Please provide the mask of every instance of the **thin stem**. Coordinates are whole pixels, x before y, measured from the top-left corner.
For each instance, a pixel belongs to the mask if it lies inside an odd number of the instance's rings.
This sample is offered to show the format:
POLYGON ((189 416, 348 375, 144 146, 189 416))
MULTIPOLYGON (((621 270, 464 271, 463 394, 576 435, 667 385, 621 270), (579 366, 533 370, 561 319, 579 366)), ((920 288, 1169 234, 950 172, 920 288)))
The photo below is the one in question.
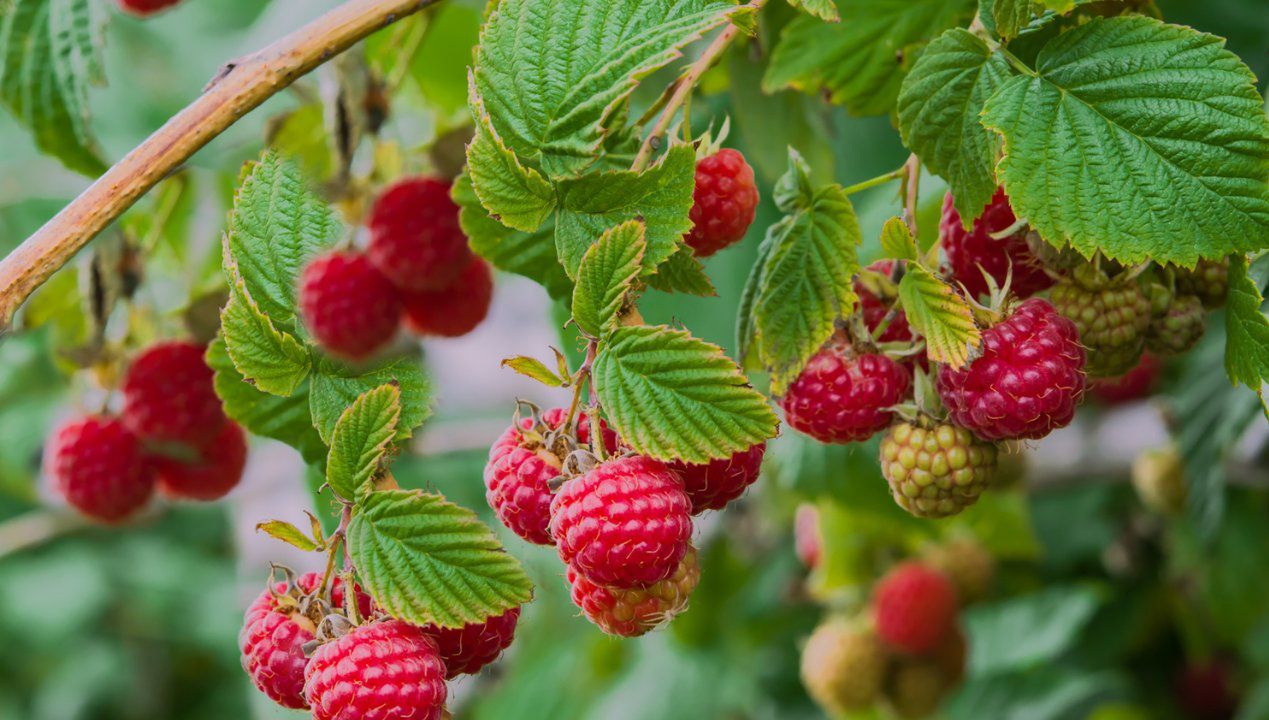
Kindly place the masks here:
POLYGON ((599 403, 590 371, 597 355, 598 341, 593 340, 588 343, 586 360, 584 366, 587 371, 587 382, 589 397, 588 419, 589 425, 591 451, 600 462, 606 459, 607 455, 599 413, 599 403))
POLYGON ((1038 73, 1019 58, 1010 52, 1003 44, 996 41, 989 37, 981 37, 992 51, 1000 53, 1015 70, 1031 77, 1038 77, 1038 73))
POLYGON ((876 177, 848 186, 844 190, 845 194, 850 195, 875 187, 905 176, 908 170, 908 166, 905 162, 905 165, 892 171, 876 177))
POLYGON ((597 344, 597 340, 590 340, 588 343, 586 359, 583 364, 572 377, 573 393, 569 409, 562 427, 567 428, 570 432, 574 431, 583 388, 589 377, 595 353, 593 349, 597 344))
POLYGON ((917 200, 919 193, 920 171, 920 158, 913 152, 905 164, 905 187, 906 191, 905 204, 905 219, 914 238, 919 237, 916 215, 917 200))
POLYGON ((337 558, 342 545, 346 551, 345 537, 352 518, 352 508, 351 504, 344 504, 338 529, 328 538, 328 556, 327 563, 318 592, 319 597, 324 595, 337 565, 337 558))

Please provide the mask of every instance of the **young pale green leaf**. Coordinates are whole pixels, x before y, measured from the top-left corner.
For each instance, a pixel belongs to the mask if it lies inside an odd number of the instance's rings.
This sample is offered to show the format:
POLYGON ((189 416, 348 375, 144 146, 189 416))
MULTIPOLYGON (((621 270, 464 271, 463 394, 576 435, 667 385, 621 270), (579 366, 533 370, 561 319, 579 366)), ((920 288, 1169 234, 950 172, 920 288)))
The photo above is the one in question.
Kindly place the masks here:
POLYGON ((258 524, 256 530, 265 533, 274 538, 305 552, 312 552, 319 549, 319 545, 292 524, 287 522, 274 520, 258 524))
POLYGON ((521 160, 555 178, 575 175, 595 161, 604 136, 603 124, 632 92, 640 79, 679 57, 681 48, 722 24, 739 11, 738 6, 718 0, 612 0, 601 4, 585 0, 503 0, 491 6, 475 59, 475 85, 502 139, 521 160))
POLYGON ((910 263, 899 285, 899 297, 909 322, 926 340, 928 357, 931 361, 944 363, 954 368, 961 368, 971 360, 981 343, 981 334, 973 319, 972 311, 966 300, 949 285, 922 266, 910 263))
POLYGON ((828 22, 836 22, 840 21, 840 16, 838 11, 832 0, 789 0, 790 5, 818 18, 828 22))
POLYGON ((473 250, 501 270, 524 276, 542 285, 553 298, 567 297, 571 291, 572 283, 557 258, 554 239, 555 235, 554 220, 550 219, 533 232, 523 232, 511 229, 490 216, 477 197, 468 174, 465 170, 455 181, 452 196, 460 208, 459 220, 473 250))
POLYGON ((256 304, 238 279, 238 285, 231 293, 230 300, 221 312, 221 324, 227 352, 237 370, 249 382, 263 392, 283 397, 291 395, 308 376, 311 360, 307 348, 295 337, 278 329, 256 304))
POLYGON ((877 115, 892 112, 904 73, 902 57, 912 46, 923 44, 946 30, 969 20, 976 9, 976 0, 835 0, 842 21, 831 25, 811 16, 799 16, 785 28, 773 54, 763 86, 770 92, 789 87, 812 93, 827 92, 833 102, 844 104, 850 112, 860 115, 877 115))
POLYGON ((1030 23, 1034 15, 1044 10, 1043 5, 1035 0, 994 0, 992 10, 995 30, 999 36, 1005 39, 1011 39, 1017 36, 1022 29, 1030 23))
POLYGON ((1191 265, 1200 257, 1212 258, 1269 247, 1269 122, 1249 69, 1214 36, 1140 16, 1096 19, 1054 38, 1039 52, 1035 76, 1013 77, 986 104, 981 122, 1004 137, 1004 156, 997 168, 1017 216, 1026 218, 1045 240, 1057 246, 1069 243, 1087 256, 1100 249, 1107 257, 1129 264, 1150 260, 1191 265))
POLYGON ((661 326, 622 326, 613 331, 598 355, 593 368, 593 380, 608 420, 627 444, 636 452, 662 459, 680 459, 698 463, 729 456, 774 436, 779 423, 765 398, 751 387, 737 365, 717 346, 692 337, 688 332, 661 326))
POLYGON ((786 213, 793 213, 810 207, 815 198, 815 188, 811 179, 812 169, 799 152, 790 145, 787 149, 787 171, 777 179, 773 189, 773 198, 777 208, 786 213))
POLYGON ((402 409, 400 389, 394 385, 384 385, 361 394, 342 414, 334 427, 326 469, 327 482, 336 494, 350 502, 358 499, 362 490, 382 469, 389 445, 396 436, 402 409))
POLYGON ((530 601, 533 587, 517 559, 506 553, 490 530, 471 511, 453 504, 438 495, 396 490, 370 493, 359 506, 347 532, 348 546, 362 583, 378 605, 390 615, 418 625, 436 625, 452 629, 479 622, 530 601))
POLYGON ((919 256, 919 252, 916 241, 907 223, 899 217, 891 217, 883 226, 880 241, 881 247, 885 257, 902 260, 916 261, 919 256))
POLYGON ((556 249, 560 260, 570 277, 576 277, 578 267, 586 250, 605 230, 625 221, 640 218, 645 222, 647 247, 642 262, 645 272, 652 272, 678 249, 682 236, 691 230, 690 210, 692 206, 695 177, 695 153, 690 145, 678 144, 671 148, 657 165, 642 173, 620 170, 593 173, 559 183, 560 203, 556 225, 556 249))
POLYGON ((683 293, 703 297, 716 297, 717 292, 703 265, 689 246, 684 243, 664 262, 657 267, 657 272, 644 278, 649 287, 660 291, 683 293))
POLYGON ((90 131, 86 94, 90 85, 103 83, 100 28, 103 22, 100 6, 92 0, 10 0, 0 3, 0 101, 34 134, 36 145, 41 151, 56 157, 69 169, 94 177, 106 170, 98 146, 90 131))
POLYGON ((233 258, 250 295, 275 324, 288 327, 294 323, 297 281, 303 267, 311 258, 330 245, 340 233, 339 225, 326 203, 308 188, 296 165, 273 152, 267 152, 260 160, 252 165, 237 192, 226 238, 227 254, 233 258))
POLYGON ((502 360, 501 366, 509 368, 518 373, 551 387, 561 387, 567 384, 566 379, 550 369, 543 363, 535 358, 524 356, 516 356, 502 360))
POLYGON ((474 76, 470 80, 470 103, 476 118, 475 138, 467 145, 467 172, 484 208, 506 226, 524 232, 535 232, 555 208, 554 188, 539 172, 524 166, 498 135, 476 89, 474 76))
POLYGON ((278 440, 296 448, 308 463, 319 463, 325 459, 327 446, 314 428, 309 407, 309 388, 307 383, 303 384, 289 397, 281 397, 262 392, 250 383, 238 372, 226 349, 223 337, 218 337, 210 344, 206 355, 207 363, 214 373, 214 386, 228 416, 254 434, 278 440))
POLYGON ((605 231, 585 253, 579 267, 572 300, 573 319, 581 330, 593 337, 602 337, 617 324, 619 314, 640 272, 642 259, 647 247, 645 226, 641 221, 632 220, 605 231))
POLYGON ((1248 263, 1244 256, 1238 255, 1230 260, 1229 285, 1225 323, 1227 332, 1225 358, 1225 366, 1230 380, 1236 384, 1241 383, 1260 393, 1269 381, 1269 319, 1263 310, 1264 300, 1261 289, 1248 273, 1248 263))
POLYGON ((757 257, 743 288, 739 304, 735 332, 735 339, 739 363, 744 369, 754 369, 756 332, 754 308, 757 301, 759 291, 763 286, 764 272, 773 247, 779 238, 786 232, 785 227, 790 224, 791 218, 787 218, 771 226, 758 249, 757 257))
POLYGON ((1008 63, 999 53, 992 53, 981 39, 960 28, 947 31, 926 48, 903 83, 898 99, 899 128, 905 145, 915 152, 930 169, 948 182, 958 211, 967 225, 981 214, 997 187, 994 168, 1000 144, 999 137, 982 126, 979 119, 984 103, 1013 75, 1008 63))
POLYGON ((311 378, 310 407, 314 424, 324 441, 331 443, 336 424, 347 408, 362 394, 384 385, 393 384, 399 389, 401 412, 396 431, 396 440, 405 439, 432 414, 432 388, 418 357, 402 357, 381 366, 366 370, 348 367, 324 356, 317 361, 311 378))

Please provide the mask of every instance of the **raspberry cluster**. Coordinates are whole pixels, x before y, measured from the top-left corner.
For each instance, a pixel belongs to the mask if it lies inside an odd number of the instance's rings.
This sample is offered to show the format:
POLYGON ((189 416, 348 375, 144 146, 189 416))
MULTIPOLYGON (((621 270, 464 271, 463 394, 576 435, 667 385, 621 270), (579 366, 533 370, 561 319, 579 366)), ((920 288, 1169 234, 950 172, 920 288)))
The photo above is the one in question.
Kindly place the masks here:
POLYGON ((493 294, 493 277, 487 262, 472 253, 459 224, 459 208, 450 197, 450 184, 434 177, 405 178, 388 188, 375 202, 368 221, 370 240, 364 253, 353 250, 330 251, 314 259, 306 266, 299 281, 299 310, 310 333, 328 352, 357 362, 373 355, 392 340, 400 326, 419 336, 459 337, 470 332, 486 317, 493 294))
POLYGON ((1087 374, 1091 377, 1112 377, 1121 375, 1134 367, 1139 360, 1144 347, 1146 332, 1152 317, 1152 304, 1138 281, 1124 274, 1112 277, 1092 265, 1085 265, 1060 281, 1053 289, 1052 302, 1059 312, 1074 323, 1080 340, 1087 350, 1087 374))
POLYGON ((981 494, 990 484, 995 474, 998 452, 995 443, 980 440, 965 428, 949 423, 916 423, 902 422, 893 426, 884 437, 880 447, 881 469, 896 502, 910 513, 920 517, 940 518, 956 514, 976 502, 981 494))
POLYGON ((57 490, 82 514, 106 523, 122 522, 146 506, 157 488, 172 498, 208 501, 224 497, 240 482, 246 464, 247 446, 244 430, 226 416, 213 388, 213 372, 205 362, 203 346, 185 341, 168 341, 150 346, 133 360, 122 381, 123 406, 119 416, 92 415, 73 418, 56 429, 46 449, 45 469, 57 490))

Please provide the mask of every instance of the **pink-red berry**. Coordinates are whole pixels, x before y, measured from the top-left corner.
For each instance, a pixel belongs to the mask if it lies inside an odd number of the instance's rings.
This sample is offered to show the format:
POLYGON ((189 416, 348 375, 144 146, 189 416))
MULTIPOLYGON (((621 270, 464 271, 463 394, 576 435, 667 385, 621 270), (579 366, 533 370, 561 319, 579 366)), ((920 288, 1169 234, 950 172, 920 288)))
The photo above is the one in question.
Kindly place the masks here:
POLYGON ((1237 715, 1239 703, 1234 667, 1224 658, 1214 658, 1206 661, 1187 665, 1178 672, 1174 686, 1177 701, 1187 717, 1193 720, 1229 720, 1237 715))
POLYGON ((371 237, 367 250, 370 259, 392 283, 403 290, 418 291, 443 289, 451 285, 469 264, 471 255, 467 240, 459 225, 459 209, 450 196, 450 182, 430 177, 413 177, 396 182, 379 197, 372 209, 368 223, 371 237))
POLYGON ((312 654, 306 669, 305 697, 316 720, 440 720, 448 693, 445 683, 446 670, 435 641, 424 629, 396 619, 390 619, 357 626, 345 635, 321 646, 312 654))
POLYGON ((512 643, 521 610, 517 607, 477 623, 471 623, 456 629, 430 626, 426 629, 436 642, 447 672, 447 680, 462 674, 475 674, 492 662, 512 643))
POLYGON ((1092 395, 1107 405, 1116 405, 1143 399, 1151 395, 1157 384, 1163 369, 1163 363, 1153 354, 1145 352, 1135 367, 1119 377, 1100 379, 1091 382, 1089 388, 1092 395))
POLYGON ((449 285, 436 290, 402 291, 403 312, 403 323, 414 334, 447 337, 458 337, 473 331, 487 316, 493 296, 493 277, 489 265, 477 255, 472 257, 460 274, 449 285))
POLYGON ((820 563, 822 552, 822 541, 819 518, 819 511, 815 505, 808 503, 803 503, 797 508, 794 521, 795 551, 798 557, 807 569, 815 569, 820 563))
MULTIPOLYGON (((854 288, 859 300, 859 308, 868 331, 875 331, 889 314, 894 302, 888 302, 874 293, 862 282, 857 278, 854 283, 854 288)), ((880 336, 875 339, 879 342, 907 342, 914 338, 903 309, 898 309, 896 313, 880 336)), ((891 260, 879 260, 869 265, 866 269, 888 276, 892 273, 895 261, 891 260)))
POLYGON ((866 440, 889 425, 894 417, 892 407, 906 400, 911 384, 911 374, 907 368, 884 355, 871 353, 859 354, 837 345, 829 345, 812 358, 781 400, 787 423, 792 427, 824 443, 846 443, 866 440))
POLYGON ((171 341, 152 345, 134 359, 126 372, 122 384, 123 406, 122 419, 132 432, 146 442, 160 444, 177 443, 198 447, 215 438, 227 421, 221 402, 214 389, 213 372, 204 359, 205 347, 191 342, 171 341))
POLYGON ((686 492, 692 504, 692 514, 699 514, 707 510, 719 510, 742 495, 758 478, 767 444, 763 442, 738 452, 727 458, 714 460, 701 464, 691 464, 681 461, 671 462, 667 466, 682 478, 686 492))
POLYGON ((940 225, 940 242, 947 256, 953 279, 963 285, 975 299, 989 290, 984 271, 1001 287, 1012 269, 1011 289, 1016 296, 1026 298, 1051 286, 1053 281, 1029 248, 1025 227, 1003 239, 995 240, 990 235, 1009 229, 1017 220, 1002 187, 998 189, 970 230, 965 229, 950 192, 944 198, 942 219, 940 225))
POLYGON ((596 584, 621 588, 648 586, 672 576, 687 551, 692 530, 691 505, 680 478, 659 461, 643 456, 627 456, 603 462, 584 474, 565 482, 551 503, 551 530, 561 559, 596 584))
POLYGON ((83 416, 68 421, 55 431, 46 449, 44 469, 67 502, 83 514, 100 521, 111 523, 122 521, 144 507, 153 495, 155 484, 154 474, 147 463, 139 440, 119 419, 101 416, 83 416))
POLYGON ((626 637, 637 637, 658 628, 686 610, 691 595, 700 580, 700 569, 695 549, 690 548, 671 577, 644 588, 610 588, 595 584, 570 565, 566 574, 572 600, 589 620, 606 633, 626 637))
POLYGON ((1070 423, 1085 391, 1085 354, 1073 322, 1060 315, 1046 300, 1033 298, 1023 302, 1005 319, 982 333, 982 354, 965 368, 957 369, 945 365, 940 370, 937 382, 938 391, 954 422, 970 430, 983 440, 1038 439, 1070 423))
POLYGON ((923 564, 909 561, 895 566, 876 584, 873 595, 873 612, 877 634, 885 643, 899 651, 916 655, 924 654, 934 650, 955 631, 958 603, 955 587, 945 575, 923 564))
POLYGON ((151 15, 178 4, 181 0, 119 0, 119 4, 122 9, 127 12, 142 17, 151 15))
POLYGON ((694 203, 690 213, 694 228, 684 239, 698 257, 707 257, 743 239, 754 220, 759 197, 752 168, 741 153, 732 149, 723 149, 717 153, 702 159, 697 164, 695 176, 694 203))
POLYGON ((197 451, 197 458, 190 460, 160 455, 151 457, 151 463, 156 473, 159 489, 169 496, 179 498, 204 501, 216 500, 225 496, 240 482, 245 468, 247 453, 247 441, 242 428, 236 423, 231 421, 224 423, 221 430, 213 440, 197 451))
POLYGON ((304 270, 300 283, 299 304, 305 325, 316 340, 331 353, 354 360, 364 359, 393 339, 402 316, 401 298, 394 286, 359 252, 332 251, 315 259, 304 270))

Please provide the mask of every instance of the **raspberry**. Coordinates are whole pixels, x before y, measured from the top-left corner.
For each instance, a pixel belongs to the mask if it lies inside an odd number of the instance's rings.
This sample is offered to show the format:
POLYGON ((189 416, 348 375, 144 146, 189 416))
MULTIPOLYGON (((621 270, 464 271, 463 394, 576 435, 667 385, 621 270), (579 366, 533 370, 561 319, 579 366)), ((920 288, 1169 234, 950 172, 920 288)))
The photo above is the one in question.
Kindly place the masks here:
POLYGON ((1070 423, 1084 392, 1085 353, 1073 323, 1057 313, 1047 301, 1035 298, 1022 302, 1005 320, 982 332, 982 354, 965 368, 942 367, 938 374, 937 389, 953 423, 969 429, 982 439, 995 440, 1023 438, 1038 439, 1070 423))
POLYGON ((812 358, 781 400, 787 423, 792 427, 824 443, 846 443, 866 440, 877 432, 886 428, 893 419, 892 407, 905 399, 911 384, 911 373, 902 365, 881 354, 858 354, 837 345, 829 345, 812 358))
POLYGON ((229 493, 240 481, 246 464, 247 444, 244 432, 237 423, 230 421, 225 423, 217 436, 198 452, 198 458, 191 462, 165 456, 152 456, 150 461, 156 473, 159 488, 169 496, 194 500, 208 501, 220 499, 229 493))
POLYGON ((923 561, 931 567, 943 573, 954 585, 961 603, 968 604, 984 599, 988 595, 995 580, 996 562, 991 553, 980 543, 969 537, 960 537, 932 547, 923 556, 923 561))
POLYGON ((1239 702, 1235 686, 1234 669, 1228 661, 1222 658, 1213 658, 1206 661, 1187 665, 1179 671, 1174 685, 1177 701, 1188 717, 1197 720, 1228 720, 1237 714, 1239 702))
POLYGON ((1144 451, 1133 460, 1131 476, 1132 483, 1144 505, 1162 514, 1173 515, 1181 513, 1185 507, 1188 491, 1183 462, 1177 450, 1173 445, 1144 451))
POLYGON ((1110 279, 1090 264, 1077 269, 1072 276, 1066 277, 1054 287, 1051 295, 1053 304, 1061 314, 1074 322, 1081 342, 1087 350, 1087 374, 1091 377, 1111 377, 1121 375, 1135 366, 1140 359, 1146 332, 1152 317, 1151 302, 1135 279, 1110 279))
POLYGON ((153 344, 133 360, 122 382, 123 407, 122 418, 130 430, 143 440, 152 443, 180 443, 199 447, 216 437, 227 421, 221 402, 213 387, 213 372, 204 359, 205 348, 192 342, 175 341, 153 344))
POLYGON ((397 291, 363 255, 355 252, 332 251, 314 259, 304 270, 300 284, 299 302, 306 326, 320 344, 332 353, 354 360, 364 359, 394 338, 402 314, 401 299, 397 291))
POLYGON ((898 657, 886 683, 885 692, 887 703, 897 716, 914 720, 932 716, 952 688, 962 678, 965 661, 965 641, 959 630, 954 630, 945 641, 940 644, 929 658, 898 657))
POLYGON ((154 475, 146 462, 140 442, 119 419, 100 416, 84 416, 67 421, 55 431, 46 449, 44 465, 55 486, 71 505, 85 515, 107 523, 122 521, 147 504, 153 494, 155 483, 154 475))
POLYGON ((1096 398, 1109 405, 1116 405, 1143 399, 1152 393, 1164 368, 1162 364, 1151 352, 1144 352, 1137 366, 1117 378, 1100 379, 1090 383, 1090 391, 1096 398))
MULTIPOLYGON (((870 289, 857 277, 854 282, 854 290, 859 299, 859 308, 868 331, 875 331, 889 313, 892 303, 882 299, 870 289)), ((880 336, 875 339, 879 342, 907 342, 913 340, 913 334, 904 312, 900 308, 880 336)), ((895 260, 880 260, 869 265, 866 269, 888 276, 892 273, 895 260)))
POLYGON ((1212 310, 1220 307, 1224 304, 1228 289, 1228 258, 1217 260, 1199 259, 1194 269, 1175 268, 1176 287, 1178 294, 1198 296, 1206 309, 1212 310))
POLYGON ((891 427, 880 444, 880 466, 896 503, 917 517, 941 518, 956 514, 975 503, 993 479, 997 462, 997 449, 993 443, 977 439, 970 431, 949 423, 942 423, 930 427, 904 422, 891 427))
POLYGON ((379 197, 371 211, 368 224, 371 236, 367 250, 370 261, 398 288, 411 291, 442 290, 454 282, 469 264, 471 255, 467 240, 459 224, 459 209, 450 196, 450 183, 437 178, 417 177, 397 181, 379 197))
POLYGON ((836 618, 822 623, 812 634, 802 652, 801 665, 802 681, 811 697, 833 715, 845 715, 862 711, 874 704, 880 695, 888 661, 887 653, 875 634, 862 623, 836 618))
POLYGON ((312 710, 314 720, 395 720, 402 717, 417 720, 440 720, 448 693, 445 683, 446 670, 434 639, 421 628, 393 618, 358 626, 342 637, 321 646, 313 653, 305 672, 305 696, 312 710))
POLYGON ((1165 314, 1154 318, 1148 327, 1145 342, 1146 349, 1151 352, 1164 356, 1181 354, 1194 347, 1204 334, 1206 321, 1205 310, 1202 302, 1196 295, 1179 295, 1174 298, 1165 314))
POLYGON ((181 0, 119 0, 120 8, 131 14, 143 17, 154 14, 178 4, 181 0))
POLYGON ((687 609, 690 596, 699 582, 700 570, 696 551, 690 547, 671 577, 644 588, 621 589, 605 587, 592 582, 570 565, 566 574, 572 600, 589 620, 606 633, 626 637, 638 637, 664 625, 687 609))
POLYGON ((457 629, 428 626, 426 630, 436 642, 447 672, 446 679, 451 679, 461 674, 475 674, 498 657, 512 643, 521 610, 518 606, 499 615, 488 618, 484 622, 471 623, 457 629))
POLYGON ((819 514, 817 508, 809 503, 804 503, 797 508, 794 525, 795 543, 795 550, 798 557, 807 568, 813 570, 820 564, 822 553, 822 538, 820 534, 819 514))
POLYGON ((1001 288, 1011 271, 1011 290, 1017 297, 1026 298, 1051 286, 1053 282, 1042 265, 1032 253, 1027 239, 1028 233, 1023 229, 1001 240, 992 239, 991 234, 1010 228, 1017 221, 1002 187, 998 189, 969 231, 964 228, 961 217, 955 208, 951 193, 945 195, 940 226, 940 240, 949 262, 952 278, 963 285, 972 297, 976 298, 988 292, 988 284, 983 274, 984 270, 1001 288))
POLYGON ((686 242, 698 257, 707 257, 743 239, 754 220, 759 197, 755 182, 754 172, 740 152, 732 149, 724 149, 713 155, 702 159, 697 163, 695 175, 694 204, 689 214, 694 227, 685 237, 686 242))
MULTIPOLYGON (((552 494, 548 483, 560 476, 563 458, 545 445, 545 432, 558 429, 568 414, 565 408, 554 408, 543 413, 540 428, 534 428, 533 418, 521 418, 519 429, 514 425, 506 430, 493 445, 484 472, 487 501, 503 524, 528 542, 544 545, 554 545, 549 529, 552 494)), ((590 443, 589 421, 585 413, 579 413, 576 441, 582 444, 590 443)), ((604 423, 605 447, 614 451, 617 446, 616 435, 604 423)))
POLYGON ((643 456, 629 456, 603 462, 583 475, 566 482, 551 502, 551 529, 561 559, 596 584, 621 588, 651 585, 673 576, 687 550, 692 530, 691 505, 680 478, 659 461, 643 456))
POLYGON ((452 283, 441 289, 418 291, 402 291, 402 300, 404 312, 403 321, 408 330, 419 335, 432 335, 446 337, 459 337, 472 331, 488 314, 493 292, 493 278, 488 263, 474 255, 459 275, 452 283))
MULTIPOLYGON (((278 582, 273 589, 262 592, 244 614, 244 624, 239 636, 243 667, 258 688, 275 702, 284 707, 300 709, 309 707, 303 693, 305 668, 308 662, 302 646, 313 640, 317 622, 325 608, 312 604, 311 596, 321 582, 321 574, 308 573, 298 578, 295 587, 289 587, 287 582, 278 582)), ((344 596, 342 580, 335 578, 332 583, 331 602, 336 610, 342 607, 344 596)), ((369 614, 371 605, 369 596, 358 590, 358 601, 363 614, 369 614)))
POLYGON ((724 459, 716 459, 704 464, 691 464, 680 461, 669 463, 668 467, 682 478, 686 492, 692 504, 692 513, 698 515, 709 509, 719 510, 742 495, 748 487, 758 479, 767 443, 762 442, 724 459))
POLYGON ((957 599, 955 587, 945 575, 920 563, 909 561, 895 566, 878 582, 873 595, 874 620, 879 637, 886 643, 903 652, 918 655, 929 654, 954 632, 957 609, 957 599))

